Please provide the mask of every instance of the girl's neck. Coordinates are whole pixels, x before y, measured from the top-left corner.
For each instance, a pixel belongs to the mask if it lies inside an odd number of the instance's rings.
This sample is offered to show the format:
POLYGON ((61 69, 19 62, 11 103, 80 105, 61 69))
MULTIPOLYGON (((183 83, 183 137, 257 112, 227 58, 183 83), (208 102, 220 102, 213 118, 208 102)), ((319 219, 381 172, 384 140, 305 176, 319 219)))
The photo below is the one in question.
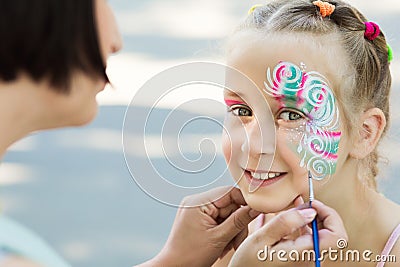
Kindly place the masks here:
POLYGON ((340 173, 335 174, 335 179, 330 179, 324 187, 318 192, 316 197, 327 205, 335 209, 340 215, 343 221, 349 237, 349 249, 370 250, 376 253, 380 253, 389 236, 392 231, 400 222, 400 207, 384 197, 374 189, 370 188, 361 181, 357 175, 357 159, 349 158, 342 168, 340 173))

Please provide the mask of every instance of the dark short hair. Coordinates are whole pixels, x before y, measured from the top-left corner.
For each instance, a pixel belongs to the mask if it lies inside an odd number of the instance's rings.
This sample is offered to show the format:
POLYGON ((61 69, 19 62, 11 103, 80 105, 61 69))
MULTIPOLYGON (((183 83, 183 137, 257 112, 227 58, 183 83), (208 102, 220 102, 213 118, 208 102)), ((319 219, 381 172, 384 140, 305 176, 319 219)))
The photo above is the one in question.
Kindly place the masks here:
POLYGON ((7 82, 15 80, 20 73, 27 73, 36 81, 47 78, 57 91, 68 93, 72 72, 79 69, 90 75, 102 77, 108 82, 104 64, 100 52, 95 13, 95 0, 0 0, 0 79, 7 82))

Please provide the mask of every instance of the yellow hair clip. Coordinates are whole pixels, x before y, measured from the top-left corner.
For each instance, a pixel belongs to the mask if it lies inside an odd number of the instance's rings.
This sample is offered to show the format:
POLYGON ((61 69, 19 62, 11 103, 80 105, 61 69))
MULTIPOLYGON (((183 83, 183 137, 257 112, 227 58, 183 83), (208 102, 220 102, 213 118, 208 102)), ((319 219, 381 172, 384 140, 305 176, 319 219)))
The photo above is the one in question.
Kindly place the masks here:
POLYGON ((261 4, 257 4, 255 5, 254 5, 249 9, 248 14, 249 15, 253 13, 255 9, 262 6, 261 4))

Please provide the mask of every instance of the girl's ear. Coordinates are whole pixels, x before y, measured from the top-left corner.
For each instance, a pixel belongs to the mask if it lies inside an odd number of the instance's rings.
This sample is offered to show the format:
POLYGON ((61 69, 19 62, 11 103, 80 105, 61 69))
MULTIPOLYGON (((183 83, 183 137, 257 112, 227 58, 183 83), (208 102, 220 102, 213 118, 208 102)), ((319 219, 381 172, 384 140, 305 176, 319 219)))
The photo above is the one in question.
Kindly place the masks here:
POLYGON ((377 108, 372 108, 363 112, 363 113, 359 121, 361 125, 357 125, 359 131, 355 139, 353 148, 350 152, 351 156, 357 159, 363 159, 374 150, 379 141, 384 130, 386 125, 386 119, 384 114, 381 109, 377 108))

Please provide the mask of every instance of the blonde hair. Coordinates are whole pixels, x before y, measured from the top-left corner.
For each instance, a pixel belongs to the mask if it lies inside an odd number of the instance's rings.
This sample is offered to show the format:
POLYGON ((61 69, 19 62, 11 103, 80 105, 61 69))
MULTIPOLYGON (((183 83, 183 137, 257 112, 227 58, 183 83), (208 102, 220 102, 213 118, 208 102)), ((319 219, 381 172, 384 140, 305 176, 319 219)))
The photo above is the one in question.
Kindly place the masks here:
MULTIPOLYGON (((358 133, 358 127, 355 132, 353 125, 358 125, 359 115, 364 111, 370 108, 376 107, 382 110, 388 122, 389 120, 389 98, 391 83, 391 76, 389 68, 387 44, 383 32, 379 34, 377 38, 371 41, 364 37, 366 18, 356 9, 345 2, 338 0, 329 1, 335 8, 334 12, 328 17, 322 17, 318 7, 313 4, 313 0, 275 0, 265 5, 257 6, 237 29, 236 33, 246 30, 253 30, 266 35, 277 33, 309 33, 305 38, 309 38, 318 35, 329 35, 336 34, 339 38, 339 42, 347 57, 345 69, 349 69, 351 74, 343 77, 342 84, 338 86, 340 91, 336 94, 342 104, 345 119, 349 122, 346 130, 353 135, 358 133)), ((359 161, 359 170, 364 172, 358 175, 371 187, 376 189, 376 183, 375 178, 378 173, 378 153, 376 148, 367 157, 359 161)), ((384 129, 385 134, 388 125, 384 129)))

